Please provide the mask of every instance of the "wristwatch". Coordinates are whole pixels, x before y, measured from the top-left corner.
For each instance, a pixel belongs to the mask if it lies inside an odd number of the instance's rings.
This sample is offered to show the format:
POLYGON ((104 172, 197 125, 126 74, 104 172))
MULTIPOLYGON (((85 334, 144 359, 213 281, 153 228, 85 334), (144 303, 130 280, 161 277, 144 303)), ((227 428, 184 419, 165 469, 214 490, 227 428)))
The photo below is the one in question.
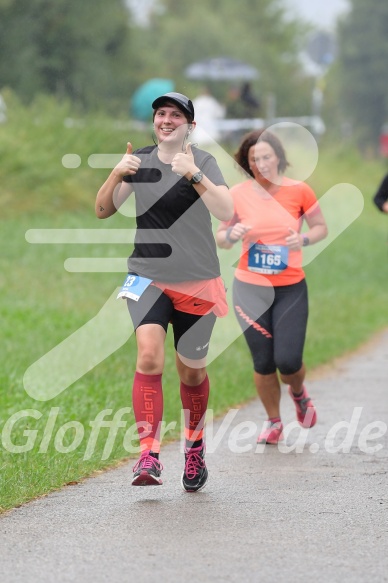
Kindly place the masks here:
POLYGON ((302 235, 303 242, 303 246, 308 246, 310 242, 309 238, 305 235, 302 235))
POLYGON ((190 181, 189 181, 192 186, 192 184, 196 184, 200 182, 202 182, 201 181, 203 177, 203 173, 199 171, 198 170, 192 177, 190 181))

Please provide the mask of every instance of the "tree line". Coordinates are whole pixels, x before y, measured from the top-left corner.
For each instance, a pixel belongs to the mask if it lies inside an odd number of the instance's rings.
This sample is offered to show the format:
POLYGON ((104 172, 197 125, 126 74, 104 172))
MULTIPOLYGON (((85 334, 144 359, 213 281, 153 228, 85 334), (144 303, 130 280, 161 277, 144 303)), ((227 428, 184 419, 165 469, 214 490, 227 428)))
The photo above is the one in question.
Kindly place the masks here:
MULTIPOLYGON (((141 3, 128 0, 44 0, 0 0, 0 89, 10 87, 27 103, 42 93, 69 100, 77 107, 86 110, 103 109, 109 113, 128 112, 129 100, 136 88, 148 79, 158 77, 172 79, 177 90, 193 95, 199 90, 198 83, 185 78, 184 69, 193 62, 212 56, 227 56, 242 60, 256 67, 261 75, 253 83, 253 90, 264 105, 267 96, 276 97, 276 115, 288 116, 307 115, 311 113, 311 96, 316 80, 307 74, 299 58, 300 52, 306 44, 309 32, 308 26, 286 17, 283 0, 211 0, 196 0, 195 4, 187 0, 155 0, 141 3), (142 20, 136 11, 147 8, 142 20)), ((360 142, 376 143, 382 124, 387 121, 388 76, 385 71, 388 60, 388 3, 384 0, 350 0, 350 12, 339 24, 337 31, 338 53, 334 63, 325 74, 325 114, 328 122, 339 124, 346 122, 354 127, 360 142)), ((212 83, 211 90, 222 100, 227 93, 227 83, 212 83)))
MULTIPOLYGON (((277 98, 278 108, 286 115, 303 113, 308 104, 311 81, 304 74, 298 58, 303 27, 297 23, 284 20, 284 9, 280 0, 243 0, 242 4, 231 0, 196 0, 195 6, 186 0, 154 0, 146 25, 141 24, 124 0, 82 0, 0 0, 0 87, 11 87, 27 102, 40 92, 53 94, 60 98, 67 98, 82 107, 101 107, 110 109, 127 107, 128 100, 137 87, 149 78, 159 77, 172 79, 179 91, 198 92, 198 83, 190 82, 184 75, 185 68, 194 61, 213 56, 227 56, 237 58, 255 66, 261 73, 254 89, 261 94, 273 93, 277 98)), ((226 86, 221 83, 211 88, 217 93, 225 93, 226 86)))

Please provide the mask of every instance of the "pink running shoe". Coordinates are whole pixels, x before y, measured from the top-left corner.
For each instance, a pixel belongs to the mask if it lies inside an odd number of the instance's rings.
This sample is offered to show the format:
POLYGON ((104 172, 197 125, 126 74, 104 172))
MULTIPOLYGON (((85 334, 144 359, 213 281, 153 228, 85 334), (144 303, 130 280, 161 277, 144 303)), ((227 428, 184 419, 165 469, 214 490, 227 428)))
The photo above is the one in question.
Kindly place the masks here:
POLYGON ((306 390, 305 386, 303 386, 303 392, 301 396, 296 399, 292 392, 290 385, 288 391, 295 404, 297 419, 299 423, 302 427, 307 428, 313 427, 316 423, 317 419, 317 415, 316 410, 306 390))
POLYGON ((141 486, 162 485, 162 481, 160 477, 163 466, 157 459, 150 455, 150 450, 147 450, 142 453, 140 458, 133 468, 134 476, 133 475, 132 485, 137 486, 141 486))
POLYGON ((283 426, 281 422, 271 423, 269 420, 268 427, 259 435, 257 439, 257 443, 262 444, 277 444, 278 442, 283 440, 283 426))

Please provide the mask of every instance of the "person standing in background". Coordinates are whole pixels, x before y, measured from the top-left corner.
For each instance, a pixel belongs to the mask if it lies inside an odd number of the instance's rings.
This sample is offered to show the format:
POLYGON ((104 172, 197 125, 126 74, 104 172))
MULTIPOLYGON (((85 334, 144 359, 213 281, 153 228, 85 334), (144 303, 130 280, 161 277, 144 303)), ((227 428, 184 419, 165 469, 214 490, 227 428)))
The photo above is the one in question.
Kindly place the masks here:
POLYGON ((382 181, 376 193, 373 198, 373 202, 380 211, 384 213, 388 213, 388 173, 382 181))
POLYGON ((202 93, 193 99, 193 104, 196 114, 196 120, 197 124, 193 138, 198 142, 200 146, 204 146, 220 139, 221 135, 217 124, 218 120, 225 118, 225 107, 212 95, 207 87, 204 87, 202 93))
POLYGON ((254 95, 252 91, 250 83, 244 82, 241 88, 240 99, 243 105, 244 111, 244 117, 251 118, 258 117, 260 108, 260 102, 254 95))

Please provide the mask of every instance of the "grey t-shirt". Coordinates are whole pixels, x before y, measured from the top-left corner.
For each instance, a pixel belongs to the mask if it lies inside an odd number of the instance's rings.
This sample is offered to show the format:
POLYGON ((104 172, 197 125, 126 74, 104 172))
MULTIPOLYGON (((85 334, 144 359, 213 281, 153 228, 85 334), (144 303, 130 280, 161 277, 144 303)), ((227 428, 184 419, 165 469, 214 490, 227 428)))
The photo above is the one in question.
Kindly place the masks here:
MULTIPOLYGON (((132 184, 136 201, 137 228, 134 251, 128 260, 128 271, 158 281, 168 281, 172 282, 211 279, 220 275, 220 270, 212 228, 210 213, 194 188, 185 177, 181 177, 171 171, 171 165, 162 163, 157 157, 157 146, 149 146, 133 152, 141 159, 141 166, 136 174, 124 177, 124 181, 132 184)), ((196 164, 207 177, 216 185, 226 185, 225 181, 214 157, 203 150, 193 147, 193 153, 196 164)))

